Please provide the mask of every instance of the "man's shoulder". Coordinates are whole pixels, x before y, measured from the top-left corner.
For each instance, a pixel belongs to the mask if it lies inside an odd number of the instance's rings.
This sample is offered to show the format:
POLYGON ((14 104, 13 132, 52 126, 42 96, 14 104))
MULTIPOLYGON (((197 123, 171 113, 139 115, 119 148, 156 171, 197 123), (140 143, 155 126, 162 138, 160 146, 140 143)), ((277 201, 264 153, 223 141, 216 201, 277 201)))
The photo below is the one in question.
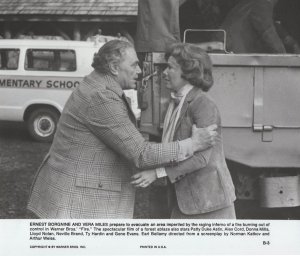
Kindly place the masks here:
POLYGON ((111 80, 105 78, 105 76, 98 75, 96 76, 92 71, 92 73, 84 77, 81 86, 80 84, 81 90, 85 92, 86 96, 88 96, 91 98, 103 98, 120 99, 120 98, 122 91, 120 92, 114 89, 114 86, 111 80))
POLYGON ((102 76, 98 75, 96 75, 94 71, 87 75, 83 78, 82 84, 84 87, 88 87, 91 90, 95 89, 98 90, 102 90, 106 88, 106 84, 104 78, 102 76))

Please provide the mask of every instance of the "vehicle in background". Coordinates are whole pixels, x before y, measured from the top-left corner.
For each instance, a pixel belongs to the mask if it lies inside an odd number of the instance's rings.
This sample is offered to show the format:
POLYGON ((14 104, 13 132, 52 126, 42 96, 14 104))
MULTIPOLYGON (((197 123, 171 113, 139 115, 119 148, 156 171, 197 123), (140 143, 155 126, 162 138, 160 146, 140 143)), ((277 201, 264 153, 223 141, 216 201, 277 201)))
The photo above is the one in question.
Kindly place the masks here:
MULTIPOLYGON (((225 156, 235 184, 238 199, 257 199, 262 207, 276 208, 300 206, 300 120, 299 110, 300 106, 299 96, 300 92, 299 80, 300 74, 300 55, 290 54, 236 54, 226 52, 225 43, 222 51, 220 47, 220 42, 199 42, 199 45, 209 51, 214 66, 213 71, 214 85, 208 94, 214 99, 219 108, 221 114, 225 156)), ((138 90, 139 103, 141 110, 140 130, 151 135, 160 136, 169 96, 162 73, 166 66, 166 61, 163 53, 155 52, 148 52, 143 63, 143 79, 138 90)), ((197 38, 205 38, 199 34, 197 38)), ((192 29, 190 32, 195 33, 192 29)))
MULTIPOLYGON (((0 40, 0 120, 11 121, 25 121, 30 134, 35 140, 48 142, 52 140, 56 129, 56 125, 65 104, 73 89, 80 84, 83 77, 92 71, 91 63, 94 55, 104 43, 77 41, 37 40, 20 40, 0 40)), ((137 104, 134 99, 134 93, 127 91, 127 95, 131 96, 133 104, 137 104)), ((135 106, 134 113, 139 112, 135 106)))

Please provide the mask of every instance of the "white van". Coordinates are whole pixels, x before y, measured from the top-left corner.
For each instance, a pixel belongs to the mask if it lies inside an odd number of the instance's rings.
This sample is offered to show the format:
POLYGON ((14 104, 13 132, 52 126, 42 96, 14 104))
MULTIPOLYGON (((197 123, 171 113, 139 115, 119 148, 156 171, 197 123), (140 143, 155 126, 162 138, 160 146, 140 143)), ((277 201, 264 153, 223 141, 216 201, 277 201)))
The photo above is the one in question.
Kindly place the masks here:
POLYGON ((65 104, 73 89, 78 86, 84 76, 88 74, 92 71, 91 65, 94 53, 97 52, 103 43, 76 41, 34 40, 17 40, 0 40, 0 120, 13 121, 25 121, 31 136, 38 141, 51 141, 55 132, 57 122, 65 104))

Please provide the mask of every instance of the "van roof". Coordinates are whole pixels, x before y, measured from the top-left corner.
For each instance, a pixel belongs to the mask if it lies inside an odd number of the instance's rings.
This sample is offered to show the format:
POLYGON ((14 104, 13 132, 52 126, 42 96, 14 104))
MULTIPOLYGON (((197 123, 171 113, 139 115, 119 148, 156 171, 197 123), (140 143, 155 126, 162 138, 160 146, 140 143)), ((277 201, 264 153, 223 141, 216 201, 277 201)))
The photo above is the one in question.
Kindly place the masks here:
POLYGON ((59 48, 64 47, 99 47, 103 45, 105 43, 101 43, 89 41, 81 41, 61 40, 44 40, 24 39, 1 39, 0 42, 0 47, 7 47, 11 48, 16 47, 27 46, 40 48, 51 47, 59 48))

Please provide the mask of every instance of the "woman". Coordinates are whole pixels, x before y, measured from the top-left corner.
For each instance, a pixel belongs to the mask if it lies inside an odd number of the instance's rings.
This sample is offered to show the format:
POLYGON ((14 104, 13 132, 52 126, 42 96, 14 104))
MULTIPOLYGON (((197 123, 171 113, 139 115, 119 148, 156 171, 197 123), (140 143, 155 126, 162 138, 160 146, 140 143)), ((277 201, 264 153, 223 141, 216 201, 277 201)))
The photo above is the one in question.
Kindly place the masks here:
POLYGON ((164 122, 163 142, 181 140, 187 138, 191 135, 193 123, 198 127, 204 127, 214 124, 218 125, 218 134, 216 140, 215 145, 203 151, 195 153, 194 156, 176 165, 155 171, 149 170, 141 172, 133 176, 134 180, 133 184, 139 187, 145 187, 145 184, 151 183, 158 177, 168 176, 176 193, 176 199, 172 208, 171 218, 177 218, 224 219, 235 219, 235 213, 234 205, 235 195, 234 188, 230 174, 225 161, 222 142, 221 123, 220 115, 216 105, 205 93, 210 89, 213 84, 211 60, 205 51, 195 45, 189 44, 175 44, 166 55, 168 62, 168 67, 164 72, 166 79, 166 87, 171 90, 171 98, 164 122))

